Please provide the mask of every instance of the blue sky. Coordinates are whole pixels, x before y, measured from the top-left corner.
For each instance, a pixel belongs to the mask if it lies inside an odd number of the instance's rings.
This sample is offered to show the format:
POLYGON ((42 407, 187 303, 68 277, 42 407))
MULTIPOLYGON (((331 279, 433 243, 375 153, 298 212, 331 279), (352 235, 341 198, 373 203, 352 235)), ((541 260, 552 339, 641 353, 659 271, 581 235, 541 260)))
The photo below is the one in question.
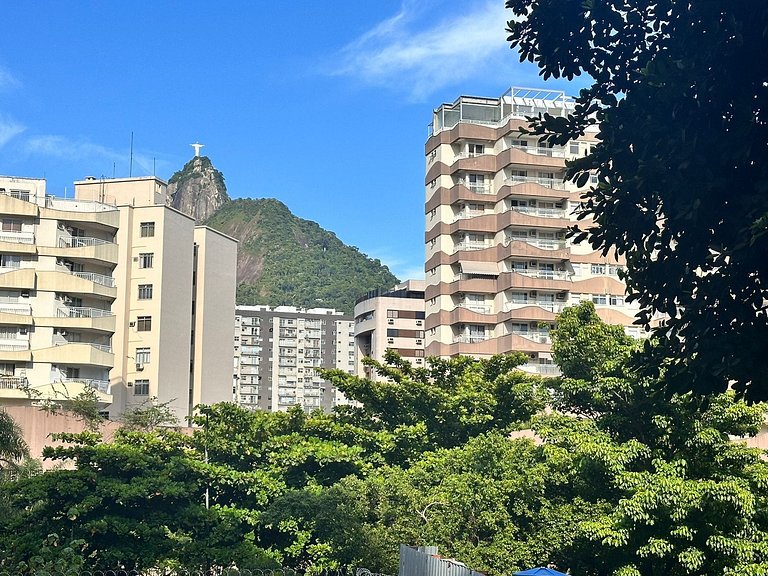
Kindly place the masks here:
MULTIPOLYGON (((433 108, 462 94, 498 96, 511 86, 543 86, 533 65, 520 63, 506 43, 504 0, 409 0, 402 2, 343 0, 263 1, 69 2, 39 1, 5 3, 3 17, 7 33, 0 35, 0 174, 48 178, 48 192, 61 195, 83 176, 128 175, 131 131, 134 135, 134 175, 156 174, 165 180, 193 156, 192 141, 205 144, 203 151, 224 174, 231 197, 278 198, 300 217, 313 220, 372 257, 379 258, 401 279, 423 276, 424 198, 424 145, 433 108)), ((575 91, 563 82, 547 82, 546 87, 575 91)))

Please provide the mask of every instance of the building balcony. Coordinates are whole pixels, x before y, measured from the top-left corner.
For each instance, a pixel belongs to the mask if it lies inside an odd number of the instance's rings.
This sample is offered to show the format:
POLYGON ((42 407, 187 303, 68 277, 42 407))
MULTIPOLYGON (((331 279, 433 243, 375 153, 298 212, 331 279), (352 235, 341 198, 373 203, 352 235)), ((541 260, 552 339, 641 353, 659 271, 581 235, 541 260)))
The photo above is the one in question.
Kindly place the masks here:
POLYGON ((35 195, 22 191, 6 191, 0 192, 0 214, 9 214, 18 217, 36 217, 38 213, 37 199, 35 195))
POLYGON ((493 244, 486 242, 459 242, 454 245, 453 253, 461 251, 468 251, 483 250, 492 247, 493 244))
POLYGON ((25 231, 0 231, 0 243, 33 245, 35 241, 35 236, 33 232, 25 231))
POLYGON ((29 340, 14 340, 6 339, 4 340, 0 340, 0 362, 27 362, 31 361, 32 357, 29 340))
POLYGON ((82 237, 60 237, 58 240, 58 245, 54 247, 46 246, 38 246, 38 254, 46 256, 51 256, 102 265, 116 265, 118 261, 118 247, 116 243, 111 242, 96 238, 82 237))
POLYGON ((551 338, 548 331, 539 331, 531 330, 529 331, 516 329, 513 329, 508 333, 539 343, 551 344, 551 338))
POLYGON ((105 394, 109 394, 110 382, 108 380, 81 378, 65 378, 61 380, 66 384, 70 384, 77 383, 94 389, 105 394))
POLYGON ((0 303, 0 324, 24 325, 28 326, 33 324, 31 306, 27 304, 0 303))
POLYGON ((0 390, 28 390, 29 385, 28 379, 26 377, 4 376, 0 376, 0 390))
POLYGON ((518 369, 528 373, 537 374, 544 376, 548 376, 552 377, 561 375, 561 372, 558 366, 554 364, 539 364, 527 363, 518 367, 518 369))
POLYGON ((114 280, 109 276, 87 272, 78 272, 74 273, 61 271, 38 271, 38 290, 50 291, 71 294, 80 294, 100 296, 114 300, 117 296, 117 290, 114 284, 114 280))
POLYGON ((567 218, 567 213, 565 209, 557 208, 546 208, 527 206, 514 206, 510 209, 523 214, 545 218, 567 218))
POLYGON ((520 150, 529 154, 538 155, 556 158, 565 158, 566 156, 565 148, 561 147, 557 147, 527 146, 523 146, 513 144, 509 147, 520 150))
POLYGON ((112 369, 114 363, 114 356, 111 352, 111 348, 107 345, 82 343, 66 343, 59 345, 54 345, 50 347, 36 350, 34 352, 34 360, 37 362, 49 362, 53 364, 78 365, 88 365, 99 366, 112 369))
POLYGON ((491 337, 486 335, 458 335, 453 338, 453 343, 457 343, 476 344, 484 342, 491 339, 491 337))
POLYGON ((544 250, 561 250, 566 248, 566 241, 557 239, 548 239, 528 237, 508 237, 504 243, 505 247, 513 242, 523 242, 531 246, 544 250))
POLYGON ((35 288, 35 270, 31 268, 0 267, 0 289, 25 289, 30 290, 35 288))
POLYGON ((564 303, 557 303, 549 301, 528 300, 516 299, 512 299, 504 306, 503 311, 508 312, 529 306, 535 306, 543 309, 549 312, 556 313, 560 313, 568 305, 564 303))
POLYGON ((569 280, 572 276, 565 271, 522 269, 512 268, 509 271, 533 278, 538 278, 550 280, 569 280))
POLYGON ((512 186, 519 184, 530 183, 539 185, 550 189, 561 190, 565 190, 565 184, 563 181, 552 178, 544 178, 533 176, 514 175, 504 180, 504 184, 512 186))

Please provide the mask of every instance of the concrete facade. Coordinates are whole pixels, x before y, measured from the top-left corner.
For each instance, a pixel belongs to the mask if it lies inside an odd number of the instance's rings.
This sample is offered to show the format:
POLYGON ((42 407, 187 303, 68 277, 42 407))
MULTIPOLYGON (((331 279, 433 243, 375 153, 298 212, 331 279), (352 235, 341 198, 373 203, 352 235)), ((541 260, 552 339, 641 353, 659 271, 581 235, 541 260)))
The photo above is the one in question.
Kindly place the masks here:
MULTIPOLYGON (((524 117, 541 113, 564 116, 574 103, 563 92, 512 88, 499 98, 462 97, 435 110, 426 147, 425 252, 426 354, 446 357, 462 354, 480 357, 522 350, 531 358, 525 369, 547 375, 558 372, 551 359, 549 333, 560 310, 583 300, 593 300, 601 317, 609 323, 622 324, 630 335, 641 336, 633 324, 636 309, 624 302, 625 284, 618 278, 625 261, 593 251, 588 244, 575 244, 565 238, 568 226, 576 222, 582 189, 563 181, 566 160, 585 155, 596 142, 596 133, 590 132, 564 146, 553 146, 523 132, 528 126, 524 117)), ((581 220, 580 227, 590 227, 590 222, 581 220)))
POLYGON ((425 351, 424 339, 425 309, 424 298, 425 282, 421 280, 409 280, 386 291, 373 291, 358 299, 354 311, 355 322, 356 374, 376 380, 379 376, 362 362, 363 358, 370 357, 382 363, 386 350, 391 349, 417 366, 423 366, 425 351))
POLYGON ((336 310, 321 308, 304 309, 288 306, 237 306, 235 319, 234 366, 234 386, 237 403, 247 408, 282 412, 298 405, 307 410, 321 409, 329 412, 337 405, 346 403, 345 398, 333 385, 320 377, 314 368, 336 368, 354 374, 354 321, 336 310))
POLYGON ((45 180, 0 177, 0 215, 6 236, 0 238, 0 282, 0 300, 14 314, 1 319, 8 342, 0 342, 0 361, 4 376, 0 383, 0 404, 25 404, 39 397, 65 400, 88 386, 97 389, 110 417, 116 418, 129 407, 141 405, 153 399, 167 403, 182 424, 191 413, 191 407, 198 403, 231 400, 230 348, 202 346, 204 342, 229 342, 232 324, 223 325, 221 318, 231 318, 234 311, 236 241, 203 227, 196 227, 192 219, 165 205, 166 183, 154 177, 75 181, 75 199, 62 199, 45 194, 45 180), (195 314, 193 303, 203 302, 204 313, 195 314), (196 284, 196 266, 207 280, 196 284), (210 245, 217 253, 216 259, 206 258, 210 245))

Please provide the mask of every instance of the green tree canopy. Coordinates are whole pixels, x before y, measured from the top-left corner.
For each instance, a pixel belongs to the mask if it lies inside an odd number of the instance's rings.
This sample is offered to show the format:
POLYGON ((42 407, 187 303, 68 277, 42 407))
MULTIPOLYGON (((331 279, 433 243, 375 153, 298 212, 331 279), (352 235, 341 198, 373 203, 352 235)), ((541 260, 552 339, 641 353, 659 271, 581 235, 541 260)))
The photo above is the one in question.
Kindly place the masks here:
POLYGON ((649 325, 655 312, 666 315, 667 322, 655 332, 671 364, 667 378, 678 390, 723 391, 730 385, 756 399, 768 398, 768 368, 762 359, 767 349, 768 252, 768 71, 763 59, 755 56, 768 52, 768 9, 748 0, 641 1, 621 0, 507 0, 516 18, 508 23, 512 47, 519 47, 521 59, 537 63, 544 79, 588 75, 594 82, 577 96, 574 110, 566 117, 543 116, 533 122, 533 133, 548 135, 551 142, 560 144, 583 135, 588 126, 597 125, 599 142, 590 155, 568 164, 567 177, 585 185, 590 171, 597 173, 598 184, 585 194, 582 217, 592 219, 595 225, 576 231, 576 239, 588 239, 594 248, 626 255, 629 296, 641 304, 643 321, 649 325))

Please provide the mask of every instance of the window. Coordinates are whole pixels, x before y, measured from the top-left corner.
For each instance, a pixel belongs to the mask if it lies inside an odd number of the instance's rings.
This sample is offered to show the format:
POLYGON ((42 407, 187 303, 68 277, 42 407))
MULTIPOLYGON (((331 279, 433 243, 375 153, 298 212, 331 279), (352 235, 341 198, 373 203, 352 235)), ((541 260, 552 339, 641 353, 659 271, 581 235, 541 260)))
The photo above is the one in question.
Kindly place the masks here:
POLYGON ((15 370, 15 364, 11 363, 0 363, 0 376, 14 376, 15 370))
POLYGON ((2 222, 2 231, 9 232, 22 232, 22 224, 21 220, 15 219, 4 219, 2 222))
POLYGON ((591 267, 591 273, 596 275, 598 274, 602 275, 605 274, 606 270, 606 266, 603 264, 592 264, 591 267))
POLYGON ((149 396, 149 380, 144 379, 134 381, 134 388, 133 386, 135 396, 149 396))
POLYGON ((150 347, 143 347, 141 348, 137 348, 135 354, 135 358, 136 364, 149 364, 151 355, 150 354, 150 347))
POLYGON ((605 295, 592 295, 592 302, 597 305, 604 305, 607 303, 607 299, 605 295))
POLYGON ((612 296, 614 295, 610 296, 610 305, 615 306, 623 306, 624 304, 624 297, 622 296, 612 296))
POLYGON ((153 268, 153 253, 139 253, 139 268, 153 268))
POLYGON ((474 144, 470 143, 468 146, 469 152, 469 156, 472 157, 484 154, 484 144, 474 144))
POLYGON ((397 337, 399 333, 399 330, 397 329, 387 329, 387 337, 397 337))
POLYGON ((388 309, 387 312, 387 318, 398 318, 399 314, 397 313, 400 311, 396 310, 388 309))
POLYGON ((571 154, 578 155, 579 153, 579 149, 580 147, 578 142, 571 142, 569 146, 569 150, 571 154))
POLYGON ((155 222, 141 222, 140 227, 140 237, 154 237, 155 233, 155 222))
POLYGON ((153 284, 139 284, 138 289, 138 300, 147 300, 152 299, 153 293, 153 284))
POLYGON ((152 316, 137 316, 137 331, 151 331, 152 320, 152 316))
POLYGON ((7 268, 20 268, 21 258, 19 255, 0 254, 0 267, 7 268))

